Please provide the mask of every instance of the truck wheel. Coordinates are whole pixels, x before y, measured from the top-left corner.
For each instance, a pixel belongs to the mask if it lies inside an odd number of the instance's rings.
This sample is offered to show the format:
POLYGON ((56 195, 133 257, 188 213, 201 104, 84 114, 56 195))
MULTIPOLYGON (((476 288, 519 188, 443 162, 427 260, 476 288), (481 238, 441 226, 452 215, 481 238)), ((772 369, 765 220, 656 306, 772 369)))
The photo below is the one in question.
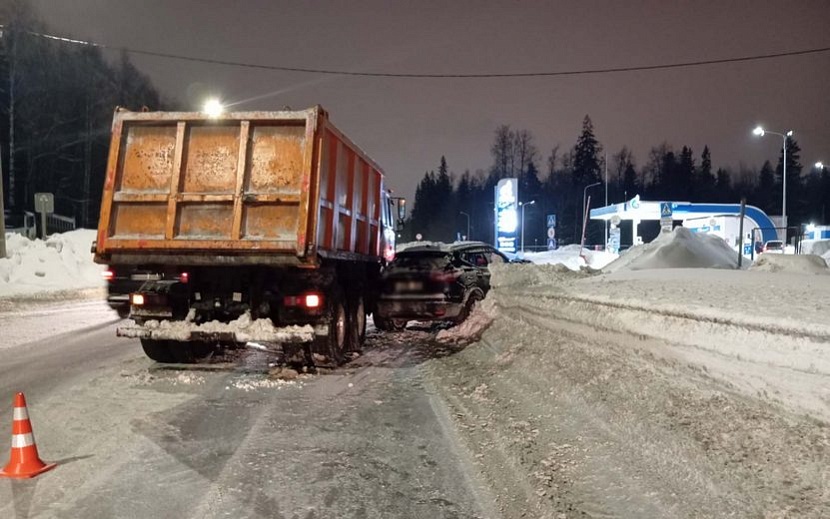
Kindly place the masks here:
POLYGON ((208 357, 214 352, 214 343, 197 341, 189 342, 170 341, 169 349, 176 362, 184 364, 190 364, 195 363, 208 357))
POLYGON ((176 361, 169 347, 168 341, 164 341, 147 339, 141 339, 141 345, 148 358, 160 363, 171 363, 176 361))
POLYGON ((330 365, 336 367, 344 362, 348 344, 348 332, 350 325, 343 298, 339 292, 335 292, 330 301, 328 331, 327 336, 316 337, 312 345, 312 352, 326 356, 330 365))
POLYGON ((347 334, 349 341, 347 345, 347 351, 354 352, 360 352, 366 336, 367 316, 365 311, 364 300, 362 296, 359 295, 351 298, 349 306, 349 330, 347 334))

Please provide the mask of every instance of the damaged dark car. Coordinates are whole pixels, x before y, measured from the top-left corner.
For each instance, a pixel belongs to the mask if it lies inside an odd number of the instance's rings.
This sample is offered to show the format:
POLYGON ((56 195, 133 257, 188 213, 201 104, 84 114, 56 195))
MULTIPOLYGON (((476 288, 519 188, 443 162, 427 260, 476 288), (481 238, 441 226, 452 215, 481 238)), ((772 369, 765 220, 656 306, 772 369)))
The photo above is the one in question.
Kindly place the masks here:
POLYGON ((428 243, 413 245, 397 253, 395 260, 387 267, 383 275, 380 296, 374 318, 376 327, 382 330, 402 330, 410 320, 427 321, 447 321, 457 324, 464 321, 478 302, 484 299, 490 288, 490 278, 489 265, 496 263, 507 263, 510 259, 490 245, 482 242, 461 242, 452 244, 428 243))

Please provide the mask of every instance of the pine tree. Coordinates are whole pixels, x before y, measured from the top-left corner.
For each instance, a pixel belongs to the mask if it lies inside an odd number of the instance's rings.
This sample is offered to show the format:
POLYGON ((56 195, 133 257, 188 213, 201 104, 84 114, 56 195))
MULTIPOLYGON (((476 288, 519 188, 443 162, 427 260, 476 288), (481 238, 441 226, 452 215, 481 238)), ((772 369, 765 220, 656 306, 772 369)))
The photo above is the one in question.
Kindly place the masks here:
POLYGON ((592 121, 587 114, 583 121, 583 128, 574 150, 573 177, 573 184, 583 186, 599 181, 601 174, 600 159, 601 147, 594 134, 592 121))

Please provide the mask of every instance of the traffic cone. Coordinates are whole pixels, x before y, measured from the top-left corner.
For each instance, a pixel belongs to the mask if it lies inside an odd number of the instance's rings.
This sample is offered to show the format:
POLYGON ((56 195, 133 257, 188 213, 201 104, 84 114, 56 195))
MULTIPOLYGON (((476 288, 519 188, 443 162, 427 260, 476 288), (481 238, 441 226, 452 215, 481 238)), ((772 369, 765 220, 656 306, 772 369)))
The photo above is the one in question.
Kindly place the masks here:
POLYGON ((39 457, 33 434, 23 393, 17 393, 14 398, 12 438, 10 461, 0 473, 0 477, 17 478, 15 479, 31 478, 54 468, 56 464, 46 464, 39 457))

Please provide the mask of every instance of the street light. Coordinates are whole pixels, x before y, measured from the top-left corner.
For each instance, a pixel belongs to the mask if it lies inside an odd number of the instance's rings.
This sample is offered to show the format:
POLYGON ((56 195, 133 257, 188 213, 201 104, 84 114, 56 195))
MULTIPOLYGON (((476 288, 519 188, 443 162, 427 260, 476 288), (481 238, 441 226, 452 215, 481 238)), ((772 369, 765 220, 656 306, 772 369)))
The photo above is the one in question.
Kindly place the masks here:
POLYGON ((467 221, 467 233, 465 237, 465 239, 469 241, 470 239, 470 217, 467 213, 462 211, 462 212, 458 213, 465 216, 467 221))
POLYGON ((787 138, 793 136, 793 131, 790 130, 785 133, 781 133, 765 130, 759 125, 753 131, 754 135, 761 137, 768 133, 782 137, 783 141, 783 162, 782 185, 782 225, 784 228, 784 238, 786 241, 787 214, 786 211, 786 173, 787 159, 786 152, 787 138))
POLYGON ((825 166, 822 161, 817 161, 814 166, 815 166, 816 169, 823 170, 825 166))
POLYGON ((521 224, 521 250, 524 254, 524 244, 525 216, 525 209, 527 206, 535 204, 535 200, 529 202, 524 204, 520 203, 522 209, 521 224))
POLYGON ((215 98, 209 98, 204 104, 203 108, 203 112, 211 118, 216 118, 220 116, 225 110, 224 106, 219 99, 215 98))

